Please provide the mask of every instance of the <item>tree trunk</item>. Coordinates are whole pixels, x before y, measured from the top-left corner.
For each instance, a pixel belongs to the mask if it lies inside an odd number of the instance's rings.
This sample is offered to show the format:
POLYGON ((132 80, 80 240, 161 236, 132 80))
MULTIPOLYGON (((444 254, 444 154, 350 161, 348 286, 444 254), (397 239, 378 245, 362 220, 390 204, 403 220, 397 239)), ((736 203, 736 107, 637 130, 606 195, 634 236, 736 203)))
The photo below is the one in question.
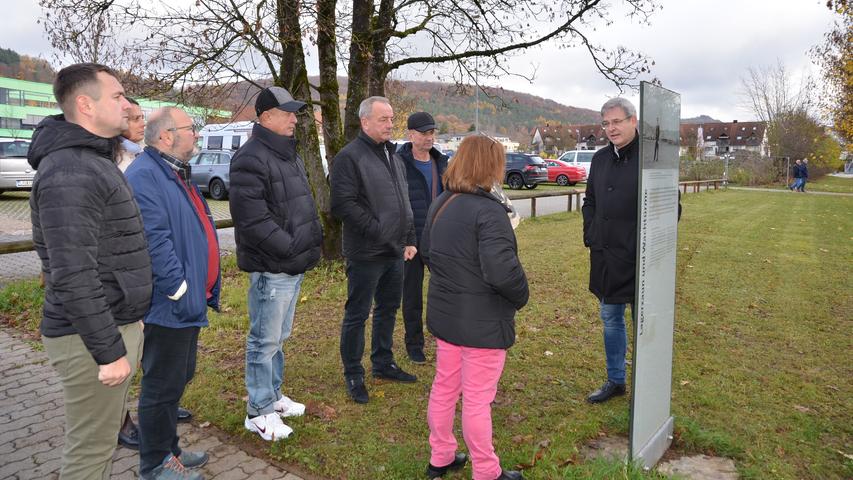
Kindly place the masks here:
MULTIPOLYGON (((326 160, 329 172, 331 170, 334 157, 345 144, 342 130, 339 101, 339 87, 337 79, 336 38, 335 32, 336 24, 335 0, 317 0, 317 19, 318 34, 317 41, 320 70, 319 89, 326 160)), ((341 223, 331 215, 329 197, 329 185, 327 180, 324 176, 323 181, 325 190, 324 199, 324 207, 318 206, 325 233, 324 242, 324 254, 327 258, 338 257, 341 251, 341 223)), ((317 198, 317 187, 312 186, 315 190, 315 198, 317 198)))
POLYGON ((391 30, 391 20, 393 16, 393 0, 381 0, 379 10, 377 14, 373 19, 373 24, 371 40, 371 47, 372 55, 369 70, 369 96, 385 96, 385 81, 388 73, 386 60, 387 42, 389 41, 391 30))
POLYGON ((345 144, 342 132, 339 99, 339 88, 337 77, 336 36, 335 32, 336 24, 336 0, 318 0, 317 5, 318 22, 317 20, 318 34, 317 38, 320 82, 319 91, 322 116, 322 124, 327 162, 331 168, 332 159, 345 144))
POLYGON ((348 68, 348 88, 345 112, 344 127, 344 135, 347 142, 356 137, 360 129, 360 122, 358 114, 358 109, 361 101, 365 99, 368 88, 370 61, 371 35, 370 28, 374 5, 372 0, 353 0, 352 38, 350 48, 350 60, 348 68))
MULTIPOLYGON (((295 134, 299 142, 298 150, 305 163, 309 181, 324 231, 323 256, 328 259, 338 258, 340 254, 341 229, 340 224, 331 214, 330 191, 321 160, 317 129, 313 114, 313 108, 309 108, 307 114, 300 115, 295 134)), ((299 0, 278 0, 277 9, 279 28, 279 38, 284 55, 279 69, 281 86, 288 89, 294 98, 311 104, 311 93, 301 40, 301 29, 299 23, 299 0)))

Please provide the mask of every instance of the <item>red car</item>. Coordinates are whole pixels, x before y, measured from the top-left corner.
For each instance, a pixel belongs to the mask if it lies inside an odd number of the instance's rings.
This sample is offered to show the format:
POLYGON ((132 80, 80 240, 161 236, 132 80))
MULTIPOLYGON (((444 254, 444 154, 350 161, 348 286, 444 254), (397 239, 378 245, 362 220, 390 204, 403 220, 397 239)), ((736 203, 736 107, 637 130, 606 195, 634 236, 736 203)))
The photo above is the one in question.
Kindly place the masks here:
POLYGON ((558 160, 550 159, 546 160, 549 182, 555 182, 559 185, 564 186, 572 186, 580 182, 586 181, 586 171, 583 167, 573 166, 565 162, 558 160))

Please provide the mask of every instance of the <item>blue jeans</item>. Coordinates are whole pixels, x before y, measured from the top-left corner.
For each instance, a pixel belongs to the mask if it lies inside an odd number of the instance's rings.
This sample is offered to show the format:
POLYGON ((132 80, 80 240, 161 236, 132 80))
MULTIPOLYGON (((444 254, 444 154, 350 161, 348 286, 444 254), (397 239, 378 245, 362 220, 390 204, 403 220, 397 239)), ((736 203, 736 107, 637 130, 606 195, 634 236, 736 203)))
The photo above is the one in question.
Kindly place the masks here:
POLYGON ((285 361, 282 344, 291 335, 293 319, 304 274, 294 276, 282 273, 251 272, 250 277, 250 284, 248 296, 250 326, 247 338, 246 353, 246 385, 248 393, 247 413, 251 416, 265 415, 274 412, 273 403, 281 397, 281 387, 283 379, 285 361))
POLYGON ((392 350, 395 319, 401 301, 403 281, 403 258, 390 258, 386 260, 373 260, 367 261, 347 260, 346 269, 348 294, 342 326, 340 351, 346 379, 364 377, 364 370, 361 361, 364 351, 364 338, 365 324, 374 301, 376 305, 373 314, 371 357, 373 371, 382 370, 394 362, 392 350))
POLYGON ((626 371, 625 362, 627 343, 627 336, 625 322, 625 314, 626 304, 611 304, 600 302, 600 314, 603 324, 603 333, 607 372, 608 379, 612 382, 618 384, 625 384, 626 371))

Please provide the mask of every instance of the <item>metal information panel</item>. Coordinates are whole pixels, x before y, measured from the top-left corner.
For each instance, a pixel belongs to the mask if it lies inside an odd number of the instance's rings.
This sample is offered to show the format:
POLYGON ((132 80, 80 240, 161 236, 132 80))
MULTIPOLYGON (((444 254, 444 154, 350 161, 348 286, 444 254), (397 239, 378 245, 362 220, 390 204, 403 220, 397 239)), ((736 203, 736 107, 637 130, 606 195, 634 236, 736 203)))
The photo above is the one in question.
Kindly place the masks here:
POLYGON ((649 468, 655 465, 671 443, 674 422, 670 412, 675 294, 676 252, 678 209, 680 94, 642 81, 640 93, 640 159, 636 288, 636 313, 634 325, 634 354, 632 384, 629 453, 631 460, 649 468))

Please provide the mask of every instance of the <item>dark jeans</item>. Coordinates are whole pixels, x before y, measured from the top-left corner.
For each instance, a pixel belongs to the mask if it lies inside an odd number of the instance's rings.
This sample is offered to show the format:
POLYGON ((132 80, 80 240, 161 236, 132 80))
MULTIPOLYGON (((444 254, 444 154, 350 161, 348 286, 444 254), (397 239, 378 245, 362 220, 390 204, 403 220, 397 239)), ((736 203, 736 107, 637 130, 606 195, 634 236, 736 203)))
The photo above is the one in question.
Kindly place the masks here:
POLYGON ((422 319, 423 309, 423 291, 424 265, 419 252, 411 260, 404 262, 404 276, 402 302, 402 312, 405 329, 405 344, 408 352, 423 350, 424 344, 423 323, 422 319))
POLYGON ((365 324, 374 301, 376 305, 373 311, 371 358, 373 371, 381 370, 394 362, 392 350, 395 319, 401 301, 403 266, 402 257, 393 259, 365 261, 355 260, 347 260, 346 267, 348 295, 342 324, 340 349, 345 378, 364 377, 364 370, 361 361, 364 351, 364 336, 365 324))
POLYGON ((140 478, 148 475, 171 453, 178 458, 182 450, 178 447, 177 422, 177 408, 186 386, 193 377, 196 366, 196 358, 199 327, 181 328, 169 328, 147 323, 144 327, 144 344, 141 364, 143 371, 138 409, 140 444, 140 478))

